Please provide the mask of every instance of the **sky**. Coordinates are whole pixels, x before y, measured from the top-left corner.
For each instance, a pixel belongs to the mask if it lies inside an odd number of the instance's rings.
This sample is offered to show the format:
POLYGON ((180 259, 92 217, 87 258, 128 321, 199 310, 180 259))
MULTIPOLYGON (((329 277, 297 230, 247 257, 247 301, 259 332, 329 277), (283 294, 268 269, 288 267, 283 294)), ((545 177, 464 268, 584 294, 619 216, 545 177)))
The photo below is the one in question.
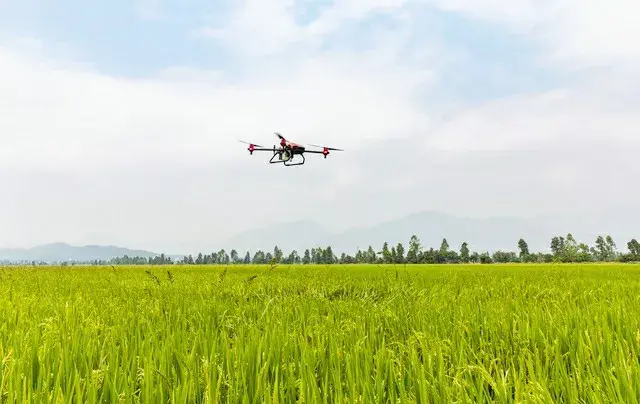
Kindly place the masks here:
POLYGON ((237 233, 286 221, 311 220, 336 231, 428 210, 473 217, 617 213, 638 216, 640 165, 640 47, 633 38, 640 38, 639 1, 553 0, 377 0, 311 1, 287 0, 207 1, 143 0, 94 3, 78 1, 0 0, 0 247, 25 247, 60 241, 75 244, 112 244, 172 253, 217 250, 219 241, 237 233), (277 142, 274 131, 301 144, 325 145, 346 150, 327 156, 308 155, 305 166, 288 168, 268 164, 269 154, 249 153, 239 139, 270 147, 277 142))

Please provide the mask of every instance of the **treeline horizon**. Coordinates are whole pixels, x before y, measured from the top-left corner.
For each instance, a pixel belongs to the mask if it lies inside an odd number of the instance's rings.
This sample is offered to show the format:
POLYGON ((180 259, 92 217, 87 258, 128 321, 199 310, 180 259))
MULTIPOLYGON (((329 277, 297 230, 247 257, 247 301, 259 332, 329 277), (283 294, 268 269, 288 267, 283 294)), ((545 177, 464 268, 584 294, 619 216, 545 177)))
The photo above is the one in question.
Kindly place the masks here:
MULTIPOLYGON (((65 261, 60 264, 119 265, 202 265, 225 264, 345 264, 442 264, 475 263, 485 264, 496 263, 542 263, 633 262, 640 262, 640 243, 634 238, 626 244, 628 253, 620 252, 611 236, 598 236, 593 246, 577 242, 570 232, 565 236, 556 236, 551 239, 550 246, 551 252, 530 252, 527 242, 522 238, 516 243, 517 249, 513 251, 498 250, 492 253, 487 252, 470 251, 467 241, 462 243, 458 248, 452 248, 445 237, 438 248, 425 248, 415 234, 411 237, 406 248, 402 242, 392 246, 386 241, 378 252, 370 244, 366 250, 358 250, 355 255, 343 253, 339 256, 334 254, 331 246, 307 248, 301 255, 296 249, 286 254, 276 245, 272 251, 257 250, 252 256, 248 250, 241 256, 235 248, 228 252, 224 249, 208 254, 202 252, 195 255, 187 255, 180 259, 173 259, 164 253, 153 257, 130 257, 126 255, 108 260, 74 261, 65 261)), ((34 265, 48 265, 43 262, 30 262, 34 265)))

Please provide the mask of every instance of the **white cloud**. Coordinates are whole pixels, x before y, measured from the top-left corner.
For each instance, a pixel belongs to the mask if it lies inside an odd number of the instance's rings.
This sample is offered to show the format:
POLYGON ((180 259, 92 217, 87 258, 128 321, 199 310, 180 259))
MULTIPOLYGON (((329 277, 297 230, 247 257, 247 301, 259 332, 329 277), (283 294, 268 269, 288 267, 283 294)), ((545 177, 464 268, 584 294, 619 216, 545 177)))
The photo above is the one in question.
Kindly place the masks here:
POLYGON ((459 0, 352 0, 337 2, 322 12, 317 18, 306 25, 296 23, 293 0, 255 1, 251 0, 234 9, 231 15, 231 21, 216 28, 202 28, 202 33, 213 37, 249 55, 260 55, 275 54, 297 46, 301 52, 317 49, 327 35, 336 31, 348 21, 360 20, 376 12, 384 12, 411 21, 410 5, 428 5, 437 7, 444 11, 459 13, 473 20, 480 20, 493 24, 503 25, 513 34, 538 42, 547 50, 540 59, 540 64, 570 70, 594 67, 607 67, 635 74, 640 63, 640 48, 633 39, 640 37, 640 25, 636 22, 640 9, 640 2, 633 0, 616 0, 608 2, 596 0, 479 0, 470 2, 459 0))
POLYGON ((324 35, 332 33, 344 24, 345 21, 355 21, 363 19, 371 13, 376 12, 385 12, 395 14, 399 17, 406 16, 406 12, 402 14, 402 8, 406 1, 402 0, 352 0, 337 2, 325 11, 321 13, 319 17, 308 26, 308 32, 317 35, 324 35))
POLYGON ((399 18, 406 18, 406 12, 402 13, 403 0, 353 0, 336 2, 325 10, 314 20, 306 24, 298 23, 296 17, 297 0, 250 0, 238 4, 230 12, 229 19, 214 26, 205 26, 196 31, 198 35, 213 39, 237 52, 253 57, 271 55, 294 49, 303 54, 309 54, 319 49, 327 35, 334 33, 347 22, 361 20, 375 11, 395 12, 399 18))
POLYGON ((221 74, 180 69, 163 72, 157 78, 144 80, 121 79, 59 63, 53 65, 36 57, 26 57, 19 52, 0 47, 0 88, 4 94, 0 106, 3 118, 0 124, 3 142, 2 164, 26 164, 80 167, 90 164, 114 162, 119 159, 165 157, 174 152, 184 152, 195 158, 220 158, 236 160, 245 157, 238 146, 237 139, 274 144, 274 130, 301 142, 315 143, 330 142, 337 146, 349 148, 362 139, 387 137, 390 131, 399 135, 426 126, 425 114, 410 100, 413 90, 429 79, 421 71, 415 72, 391 65, 381 65, 373 58, 344 55, 323 55, 301 62, 286 62, 258 72, 235 86, 225 83, 221 74))
POLYGON ((548 16, 546 36, 553 50, 551 60, 569 64, 605 66, 616 66, 627 64, 640 65, 640 48, 635 39, 640 37, 640 25, 637 18, 640 13, 640 2, 633 0, 600 1, 596 0, 563 0, 555 7, 557 11, 548 16))
POLYGON ((621 64, 633 63, 635 66, 640 60, 640 48, 633 39, 640 37, 640 26, 637 22, 640 11, 640 2, 633 0, 615 0, 611 1, 589 0, 480 0, 471 2, 460 0, 417 0, 432 4, 444 10, 459 12, 471 18, 501 24, 509 28, 514 33, 526 35, 533 39, 541 41, 548 50, 543 61, 568 69, 603 65, 617 67, 621 64))
POLYGON ((507 24, 511 28, 521 32, 521 28, 530 28, 539 21, 541 9, 545 7, 549 4, 549 0, 479 0, 472 1, 456 0, 417 0, 436 6, 445 11, 458 12, 471 18, 507 24))
POLYGON ((603 96, 597 92, 581 90, 559 90, 541 94, 512 97, 489 102, 478 107, 465 109, 454 115, 432 130, 433 136, 427 140, 428 146, 450 150, 571 150, 578 152, 585 147, 593 147, 604 141, 610 144, 624 142, 625 147, 640 147, 640 140, 636 129, 640 122, 637 112, 638 103, 631 105, 611 97, 603 96))
POLYGON ((295 23, 293 16, 293 8, 296 0, 277 0, 271 1, 249 0, 237 4, 231 12, 229 20, 224 23, 222 27, 205 27, 198 30, 201 35, 213 38, 233 47, 237 50, 246 52, 252 55, 268 54, 281 51, 295 42, 303 35, 303 29, 295 23))

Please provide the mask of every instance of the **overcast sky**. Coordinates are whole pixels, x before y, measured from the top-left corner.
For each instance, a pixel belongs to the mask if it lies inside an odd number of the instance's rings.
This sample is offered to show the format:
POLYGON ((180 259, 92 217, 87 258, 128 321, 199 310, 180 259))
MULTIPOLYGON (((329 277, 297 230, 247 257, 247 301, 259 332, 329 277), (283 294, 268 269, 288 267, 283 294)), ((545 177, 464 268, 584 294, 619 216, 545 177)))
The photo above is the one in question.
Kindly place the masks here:
POLYGON ((234 233, 284 220, 311 219, 335 231, 423 210, 478 216, 615 211, 637 215, 640 204, 640 45, 639 2, 635 0, 346 0, 338 2, 282 0, 212 1, 115 0, 107 2, 25 0, 0 2, 0 246, 25 247, 51 242, 115 244, 158 251, 185 252, 207 248, 234 233), (276 131, 298 142, 345 148, 325 158, 311 154, 303 167, 290 168, 268 164, 269 154, 249 155, 240 139, 272 147, 276 131))

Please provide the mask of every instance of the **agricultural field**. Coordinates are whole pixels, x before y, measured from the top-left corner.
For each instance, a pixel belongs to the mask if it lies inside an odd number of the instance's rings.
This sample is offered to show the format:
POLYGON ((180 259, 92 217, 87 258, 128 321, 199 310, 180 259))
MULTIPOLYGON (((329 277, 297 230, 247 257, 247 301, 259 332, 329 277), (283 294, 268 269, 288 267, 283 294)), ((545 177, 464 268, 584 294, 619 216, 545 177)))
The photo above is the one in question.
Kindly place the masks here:
POLYGON ((640 402, 640 264, 535 264, 517 265, 427 265, 235 266, 0 267, 0 402, 173 402, 177 403, 222 402, 407 402, 430 403, 473 402, 640 402))

